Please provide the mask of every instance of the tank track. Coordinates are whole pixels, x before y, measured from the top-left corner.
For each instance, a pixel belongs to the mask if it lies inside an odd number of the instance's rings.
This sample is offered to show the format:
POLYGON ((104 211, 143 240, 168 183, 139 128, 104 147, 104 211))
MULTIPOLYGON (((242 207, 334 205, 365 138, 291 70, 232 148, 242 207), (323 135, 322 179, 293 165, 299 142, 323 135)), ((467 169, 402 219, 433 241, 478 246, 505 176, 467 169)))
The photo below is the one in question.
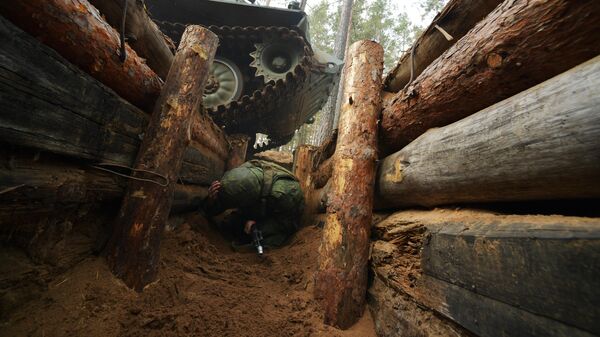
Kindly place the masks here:
MULTIPOLYGON (((209 26, 208 28, 218 36, 220 41, 220 55, 225 49, 225 53, 247 52, 249 44, 260 43, 268 38, 284 40, 291 40, 295 43, 301 44, 304 52, 298 64, 286 74, 285 80, 272 81, 262 85, 251 93, 244 94, 237 101, 233 101, 225 105, 220 105, 207 110, 215 122, 225 129, 227 133, 245 133, 253 136, 257 132, 269 134, 273 145, 282 143, 293 136, 293 132, 289 134, 281 134, 276 130, 270 130, 267 121, 271 118, 277 118, 277 108, 283 105, 286 100, 291 100, 297 93, 314 64, 312 50, 298 31, 284 27, 269 27, 209 26)), ((184 24, 161 21, 156 21, 163 32, 170 36, 181 36, 186 28, 184 24)))

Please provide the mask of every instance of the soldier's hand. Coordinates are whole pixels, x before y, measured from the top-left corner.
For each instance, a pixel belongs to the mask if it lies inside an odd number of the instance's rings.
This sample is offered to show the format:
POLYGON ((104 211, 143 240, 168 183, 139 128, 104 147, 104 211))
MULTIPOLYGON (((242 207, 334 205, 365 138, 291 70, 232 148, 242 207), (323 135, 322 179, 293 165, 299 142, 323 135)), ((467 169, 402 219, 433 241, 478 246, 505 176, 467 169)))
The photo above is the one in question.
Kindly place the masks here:
POLYGON ((244 232, 249 235, 251 234, 252 228, 256 223, 256 221, 252 220, 247 220, 244 227, 244 232))
POLYGON ((220 190, 222 186, 221 182, 219 181, 213 181, 210 186, 208 190, 208 195, 209 199, 214 200, 216 199, 220 190))

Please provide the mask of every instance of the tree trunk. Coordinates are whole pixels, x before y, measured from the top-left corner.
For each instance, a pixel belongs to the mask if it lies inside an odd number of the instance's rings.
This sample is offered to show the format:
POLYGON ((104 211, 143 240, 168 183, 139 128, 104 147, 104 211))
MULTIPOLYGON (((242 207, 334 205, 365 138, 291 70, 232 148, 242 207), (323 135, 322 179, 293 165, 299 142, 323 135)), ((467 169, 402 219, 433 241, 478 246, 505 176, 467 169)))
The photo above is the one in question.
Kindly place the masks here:
POLYGON ((599 273, 600 227, 598 219, 560 216, 500 215, 483 211, 437 209, 432 211, 405 211, 396 213, 373 227, 375 241, 372 246, 372 267, 376 275, 397 291, 405 293, 420 305, 431 309, 480 336, 591 336, 600 334, 600 325, 597 320, 597 299, 600 295, 599 273))
POLYGON ((572 198, 600 197, 600 56, 541 84, 460 121, 439 129, 430 130, 400 151, 383 159, 378 174, 378 207, 399 207, 411 205, 431 206, 454 203, 533 200, 572 198))
POLYGON ((311 178, 313 167, 313 162, 317 148, 310 145, 301 145, 296 150, 294 158, 293 171, 294 174, 297 178, 304 196, 305 204, 303 216, 302 215, 303 226, 307 226, 311 224, 316 213, 316 208, 313 204, 314 194, 314 187, 311 178))
POLYGON ((65 58, 115 91, 122 97, 147 112, 151 112, 161 89, 160 79, 130 47, 126 45, 127 53, 127 58, 124 63, 119 60, 118 52, 120 44, 119 34, 102 19, 98 11, 86 0, 61 1, 57 0, 22 0, 18 1, 0 1, 0 14, 60 53, 65 58))
MULTIPOLYGON (((162 79, 166 79, 169 70, 173 59, 173 54, 166 41, 164 36, 155 23, 151 20, 146 12, 143 1, 131 0, 127 0, 127 8, 125 24, 125 35, 127 39, 127 43, 133 48, 140 57, 144 58, 152 70, 158 74, 162 79)), ((89 0, 97 8, 98 8, 109 24, 120 32, 123 10, 124 0, 89 0)))
POLYGON ((326 323, 346 329, 356 322, 363 314, 367 284, 367 267, 369 251, 369 236, 372 212, 375 171, 377 155, 377 124, 380 108, 381 77, 383 69, 383 49, 377 43, 370 41, 359 41, 351 46, 345 71, 348 81, 345 85, 339 132, 334 160, 326 222, 320 249, 320 258, 318 270, 315 280, 315 297, 320 300, 324 309, 326 323))
MULTIPOLYGON (((343 0, 341 11, 340 21, 334 47, 334 53, 335 57, 341 60, 345 60, 345 54, 352 15, 353 0, 343 0)), ((329 97, 327 102, 322 110, 323 117, 320 122, 318 136, 318 143, 319 145, 325 141, 336 127, 334 123, 336 107, 339 103, 337 101, 340 85, 338 81, 334 86, 329 97)))
MULTIPOLYGON (((69 161, 64 158, 46 153, 35 153, 18 148, 14 152, 2 151, 0 155, 0 224, 5 225, 19 223, 20 219, 32 216, 40 216, 44 214, 55 214, 67 209, 75 209, 80 206, 120 201, 128 184, 125 178, 97 169, 85 163, 69 161)), ((172 212, 175 213, 198 208, 203 197, 207 195, 207 187, 194 185, 186 185, 176 184, 172 212)))
POLYGON ((397 151, 430 128, 443 126, 452 123, 556 75, 599 54, 600 50, 600 36, 597 32, 597 23, 600 17, 600 2, 593 0, 554 0, 544 1, 508 0, 499 6, 474 28, 426 69, 406 90, 398 93, 389 106, 384 107, 381 126, 382 149, 387 154, 397 151))
POLYGON ((243 164, 246 160, 246 156, 249 140, 250 139, 247 135, 241 134, 237 134, 229 136, 229 141, 231 145, 230 153, 227 162, 226 169, 230 170, 239 166, 243 164))
MULTIPOLYGON (((0 16, 0 104, 4 109, 0 115, 0 142, 21 146, 94 162, 107 162, 128 166, 133 165, 150 116, 118 96, 112 91, 61 57, 57 53, 17 28, 0 16)), ((184 183, 207 184, 223 175, 229 152, 229 145, 222 130, 212 122, 209 116, 195 113, 191 131, 192 141, 185 153, 181 176, 184 183)))
POLYGON ((502 0, 481 0, 477 1, 465 0, 452 0, 447 3, 442 12, 437 15, 429 26, 419 37, 413 44, 414 54, 411 59, 411 51, 406 52, 400 59, 398 64, 386 75, 384 90, 391 92, 398 92, 404 88, 411 78, 411 71, 413 71, 412 78, 416 79, 424 70, 429 65, 444 52, 460 39, 472 28, 502 2, 502 0), (452 37, 449 39, 438 29, 441 29, 452 37))
POLYGON ((155 172, 154 178, 162 176, 161 184, 138 180, 133 180, 128 187, 107 251, 107 260, 112 271, 128 285, 138 291, 142 291, 145 286, 156 279, 158 267, 160 240, 166 219, 170 209, 173 190, 182 161, 185 148, 191 137, 191 123, 194 115, 200 109, 204 87, 218 44, 218 38, 207 29, 199 26, 189 26, 184 34, 162 92, 158 101, 136 161, 135 169, 155 172))

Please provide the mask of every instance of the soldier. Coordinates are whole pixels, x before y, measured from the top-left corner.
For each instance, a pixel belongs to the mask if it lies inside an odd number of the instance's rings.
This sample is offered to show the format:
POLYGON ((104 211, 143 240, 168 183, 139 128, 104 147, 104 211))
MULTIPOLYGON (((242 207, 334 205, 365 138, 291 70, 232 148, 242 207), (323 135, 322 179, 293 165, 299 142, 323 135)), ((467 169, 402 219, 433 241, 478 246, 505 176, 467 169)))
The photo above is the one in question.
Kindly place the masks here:
POLYGON ((259 160, 252 160, 236 168, 226 172, 221 180, 213 182, 209 189, 209 194, 205 203, 204 209, 208 215, 217 215, 228 209, 236 209, 227 219, 218 225, 221 230, 230 233, 238 238, 245 237, 247 242, 253 226, 257 226, 264 238, 263 242, 265 246, 282 246, 298 228, 304 207, 304 198, 297 179, 291 172, 280 166, 270 162, 259 160))

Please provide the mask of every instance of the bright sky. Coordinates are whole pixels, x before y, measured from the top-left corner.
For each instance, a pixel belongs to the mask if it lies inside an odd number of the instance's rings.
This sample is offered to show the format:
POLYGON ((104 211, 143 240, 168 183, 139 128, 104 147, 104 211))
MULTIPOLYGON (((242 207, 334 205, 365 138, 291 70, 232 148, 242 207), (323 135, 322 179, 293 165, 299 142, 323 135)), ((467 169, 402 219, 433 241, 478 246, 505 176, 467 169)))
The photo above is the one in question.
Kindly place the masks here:
MULTIPOLYGON (((426 26, 430 23, 433 18, 434 14, 429 17, 422 19, 422 11, 418 5, 419 1, 417 0, 397 0, 397 8, 392 8, 392 10, 399 12, 406 12, 409 16, 413 23, 422 26, 426 26)), ((286 7, 289 0, 271 0, 270 6, 286 7)), ((307 6, 306 11, 310 14, 311 7, 319 3, 322 0, 307 0, 307 6)), ((262 4, 266 3, 266 0, 258 0, 262 4)), ((342 1, 340 0, 328 0, 331 1, 342 1)))

